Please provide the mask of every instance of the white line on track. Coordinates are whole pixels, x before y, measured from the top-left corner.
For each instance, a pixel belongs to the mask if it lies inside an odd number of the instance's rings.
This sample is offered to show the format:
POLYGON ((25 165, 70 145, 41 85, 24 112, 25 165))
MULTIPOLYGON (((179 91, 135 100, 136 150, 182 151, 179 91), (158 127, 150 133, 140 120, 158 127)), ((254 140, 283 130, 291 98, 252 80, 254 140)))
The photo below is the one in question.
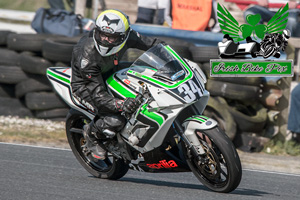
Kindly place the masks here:
POLYGON ((300 177, 300 174, 295 174, 282 172, 268 171, 263 170, 249 169, 242 169, 245 171, 250 171, 255 172, 266 173, 273 174, 282 175, 291 176, 300 177))
POLYGON ((14 143, 10 143, 0 142, 0 144, 12 145, 17 146, 31 147, 36 148, 52 149, 56 150, 71 151, 71 149, 58 148, 54 147, 38 146, 34 145, 20 144, 14 143))
MULTIPOLYGON (((268 171, 253 169, 249 169, 245 168, 247 169, 243 169, 243 171, 247 171, 263 173, 273 174, 282 175, 298 177, 300 177, 300 174, 285 173, 283 172, 268 171)), ((20 144, 10 143, 0 142, 0 144, 12 145, 16 146, 20 146, 36 148, 51 149, 56 150, 71 151, 71 149, 58 148, 52 147, 38 146, 32 145, 20 144)))

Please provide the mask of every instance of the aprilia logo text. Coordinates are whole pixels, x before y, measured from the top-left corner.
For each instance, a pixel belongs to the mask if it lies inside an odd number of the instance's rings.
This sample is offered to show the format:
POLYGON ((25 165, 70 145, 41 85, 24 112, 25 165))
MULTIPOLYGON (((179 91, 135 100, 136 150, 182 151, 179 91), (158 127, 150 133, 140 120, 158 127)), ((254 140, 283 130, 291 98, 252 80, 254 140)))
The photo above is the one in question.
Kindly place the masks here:
POLYGON ((151 168, 159 169, 164 168, 173 168, 178 167, 178 166, 174 160, 171 160, 167 162, 166 160, 160 160, 162 161, 158 161, 160 162, 156 164, 147 164, 148 167, 151 168))

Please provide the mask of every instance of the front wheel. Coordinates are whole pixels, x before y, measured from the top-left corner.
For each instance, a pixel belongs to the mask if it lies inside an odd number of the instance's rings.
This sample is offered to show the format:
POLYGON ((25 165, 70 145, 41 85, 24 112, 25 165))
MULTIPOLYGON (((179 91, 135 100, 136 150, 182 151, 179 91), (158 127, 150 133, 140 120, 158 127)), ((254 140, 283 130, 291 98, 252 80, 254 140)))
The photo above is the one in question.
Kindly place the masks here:
POLYGON ((276 47, 275 47, 271 45, 270 45, 266 47, 263 57, 266 58, 270 57, 271 56, 275 53, 276 53, 276 47))
POLYGON ((79 162, 89 173, 98 178, 113 179, 113 180, 118 179, 124 176, 127 172, 129 168, 127 164, 125 164, 123 160, 114 158, 115 157, 109 156, 104 160, 99 160, 95 159, 90 155, 85 155, 83 152, 83 147, 85 143, 85 140, 83 136, 83 126, 88 123, 89 123, 90 119, 86 116, 79 112, 75 110, 71 109, 67 117, 66 124, 66 128, 67 138, 72 151, 76 158, 79 162))
POLYGON ((200 159, 192 155, 190 151, 188 150, 185 152, 187 157, 187 162, 190 168, 199 181, 212 190, 218 192, 223 192, 225 193, 230 192, 237 188, 241 180, 242 174, 242 169, 240 160, 238 155, 232 142, 222 130, 217 127, 209 130, 194 130, 200 142, 206 153, 202 158, 204 158, 205 162, 198 161, 200 159))

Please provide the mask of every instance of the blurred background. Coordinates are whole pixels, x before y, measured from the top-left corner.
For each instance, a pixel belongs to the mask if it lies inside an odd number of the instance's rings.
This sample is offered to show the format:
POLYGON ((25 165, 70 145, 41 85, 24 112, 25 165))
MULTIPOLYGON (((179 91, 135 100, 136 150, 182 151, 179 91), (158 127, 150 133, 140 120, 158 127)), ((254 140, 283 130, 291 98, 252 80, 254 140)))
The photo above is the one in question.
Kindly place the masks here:
MULTIPOLYGON (((63 5, 64 10, 82 15, 85 32, 89 31, 89 22, 94 20, 101 11, 112 8, 121 10, 129 16, 133 29, 143 34, 162 39, 183 57, 197 63, 205 73, 208 79, 206 86, 207 90, 212 94, 204 114, 217 120, 221 126, 239 149, 247 152, 274 151, 284 148, 291 148, 289 155, 300 155, 299 134, 295 134, 287 128, 290 109, 290 104, 292 91, 299 84, 299 57, 300 39, 292 35, 288 46, 279 59, 292 59, 294 66, 294 77, 288 77, 210 78, 210 59, 219 59, 217 44, 224 38, 213 14, 216 10, 212 9, 212 13, 204 30, 200 31, 180 29, 172 27, 165 17, 160 23, 161 15, 159 10, 166 8, 154 5, 150 8, 142 7, 145 5, 137 0, 102 0, 78 1, 64 0, 63 5), (151 21, 149 15, 142 15, 149 12, 151 16, 151 21)), ((25 117, 63 121, 70 108, 54 92, 45 75, 47 68, 53 66, 69 66, 73 47, 82 35, 41 34, 32 28, 31 23, 34 19, 38 9, 51 7, 48 0, 18 0, 12 1, 0 0, 0 115, 25 117)), ((258 4, 258 1, 218 0, 214 2, 224 5, 241 25, 245 23, 244 14, 245 10, 258 4)), ((136 49, 128 49, 121 61, 132 62, 144 52, 136 49)), ((279 7, 270 1, 269 7, 279 7)))

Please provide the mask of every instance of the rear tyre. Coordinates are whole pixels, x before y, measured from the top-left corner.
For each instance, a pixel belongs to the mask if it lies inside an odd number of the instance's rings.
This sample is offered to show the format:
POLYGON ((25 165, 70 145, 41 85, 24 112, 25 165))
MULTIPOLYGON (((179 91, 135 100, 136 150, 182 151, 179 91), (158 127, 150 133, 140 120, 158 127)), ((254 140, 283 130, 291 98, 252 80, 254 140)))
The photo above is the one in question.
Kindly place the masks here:
POLYGON ((222 130, 217 127, 209 130, 195 130, 196 134, 206 153, 207 162, 203 164, 200 163, 197 158, 190 153, 188 149, 186 152, 187 162, 190 168, 194 174, 198 179, 201 182, 210 189, 217 192, 222 192, 227 193, 232 191, 236 189, 239 184, 241 180, 242 174, 242 169, 240 160, 238 155, 233 144, 227 136, 222 130))
POLYGON ((109 156, 104 160, 98 160, 89 155, 87 156, 82 152, 82 147, 85 143, 85 140, 83 136, 83 126, 88 123, 89 123, 90 119, 86 116, 79 112, 75 110, 71 109, 68 114, 66 121, 66 132, 68 141, 73 153, 78 161, 88 172, 94 176, 99 178, 117 180, 124 176, 127 172, 129 168, 127 164, 125 164, 123 160, 119 159, 109 156))

